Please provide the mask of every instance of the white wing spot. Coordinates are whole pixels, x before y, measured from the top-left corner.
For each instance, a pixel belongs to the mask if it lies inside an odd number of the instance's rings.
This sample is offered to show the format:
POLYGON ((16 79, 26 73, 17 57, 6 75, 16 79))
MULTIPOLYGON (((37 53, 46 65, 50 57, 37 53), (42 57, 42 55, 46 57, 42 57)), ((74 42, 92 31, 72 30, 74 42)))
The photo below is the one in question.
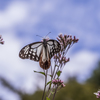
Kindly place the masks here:
POLYGON ((34 51, 33 54, 34 55, 35 55, 34 51))
POLYGON ((33 52, 29 51, 30 54, 33 52))
POLYGON ((38 57, 36 57, 36 60, 38 60, 38 57))
POLYGON ((33 51, 33 49, 30 49, 30 51, 33 51))
POLYGON ((23 57, 23 54, 20 55, 23 57))
POLYGON ((25 53, 28 54, 28 51, 25 53))

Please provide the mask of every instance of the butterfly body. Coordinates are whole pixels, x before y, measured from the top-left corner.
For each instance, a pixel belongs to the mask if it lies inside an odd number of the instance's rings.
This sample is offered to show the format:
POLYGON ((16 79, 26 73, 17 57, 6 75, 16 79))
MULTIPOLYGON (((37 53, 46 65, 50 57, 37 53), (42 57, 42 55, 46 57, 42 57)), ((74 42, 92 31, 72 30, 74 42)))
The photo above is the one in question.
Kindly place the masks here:
POLYGON ((47 44, 47 40, 45 39, 43 39, 43 40, 42 44, 43 42, 43 47, 41 51, 39 63, 41 68, 46 69, 48 69, 50 67, 51 63, 48 50, 47 44))
POLYGON ((23 59, 28 59, 36 61, 39 61, 40 67, 44 69, 48 69, 50 67, 51 63, 50 59, 54 56, 54 54, 58 53, 60 51, 61 47, 58 41, 51 39, 49 40, 43 39, 43 42, 36 42, 29 44, 22 48, 19 54, 19 57, 23 59))

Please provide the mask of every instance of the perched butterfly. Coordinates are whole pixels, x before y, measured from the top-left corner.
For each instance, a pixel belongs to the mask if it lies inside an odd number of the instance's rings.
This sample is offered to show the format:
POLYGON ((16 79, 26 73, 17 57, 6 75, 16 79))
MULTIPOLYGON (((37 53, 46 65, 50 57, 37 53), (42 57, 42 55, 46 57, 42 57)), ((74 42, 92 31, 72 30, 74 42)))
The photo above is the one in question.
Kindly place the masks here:
POLYGON ((61 47, 58 41, 56 40, 51 39, 49 40, 45 39, 44 38, 42 42, 36 42, 29 44, 22 48, 20 52, 19 53, 19 57, 23 59, 28 59, 36 61, 39 61, 40 67, 44 69, 48 69, 50 67, 51 63, 50 59, 54 56, 54 54, 58 53, 60 51, 61 47))

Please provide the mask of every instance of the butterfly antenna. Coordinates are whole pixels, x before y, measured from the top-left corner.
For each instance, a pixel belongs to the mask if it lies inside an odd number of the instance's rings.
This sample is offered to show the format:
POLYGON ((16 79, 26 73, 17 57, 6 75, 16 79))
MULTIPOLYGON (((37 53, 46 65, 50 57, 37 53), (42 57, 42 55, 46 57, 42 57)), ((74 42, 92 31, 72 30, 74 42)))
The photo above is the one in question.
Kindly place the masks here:
POLYGON ((40 37, 44 38, 43 37, 39 35, 35 35, 40 37))
POLYGON ((45 37, 45 39, 47 35, 51 33, 50 31, 45 37))

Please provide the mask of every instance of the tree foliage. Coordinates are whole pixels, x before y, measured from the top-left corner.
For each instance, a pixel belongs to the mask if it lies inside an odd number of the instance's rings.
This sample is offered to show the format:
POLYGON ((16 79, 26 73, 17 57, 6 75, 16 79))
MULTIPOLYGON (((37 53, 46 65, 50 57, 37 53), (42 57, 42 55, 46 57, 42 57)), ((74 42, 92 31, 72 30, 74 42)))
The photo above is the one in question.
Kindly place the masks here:
POLYGON ((94 87, 95 88, 97 89, 100 88, 100 60, 97 65, 95 70, 93 72, 90 78, 88 80, 87 78, 87 83, 92 84, 94 87))

